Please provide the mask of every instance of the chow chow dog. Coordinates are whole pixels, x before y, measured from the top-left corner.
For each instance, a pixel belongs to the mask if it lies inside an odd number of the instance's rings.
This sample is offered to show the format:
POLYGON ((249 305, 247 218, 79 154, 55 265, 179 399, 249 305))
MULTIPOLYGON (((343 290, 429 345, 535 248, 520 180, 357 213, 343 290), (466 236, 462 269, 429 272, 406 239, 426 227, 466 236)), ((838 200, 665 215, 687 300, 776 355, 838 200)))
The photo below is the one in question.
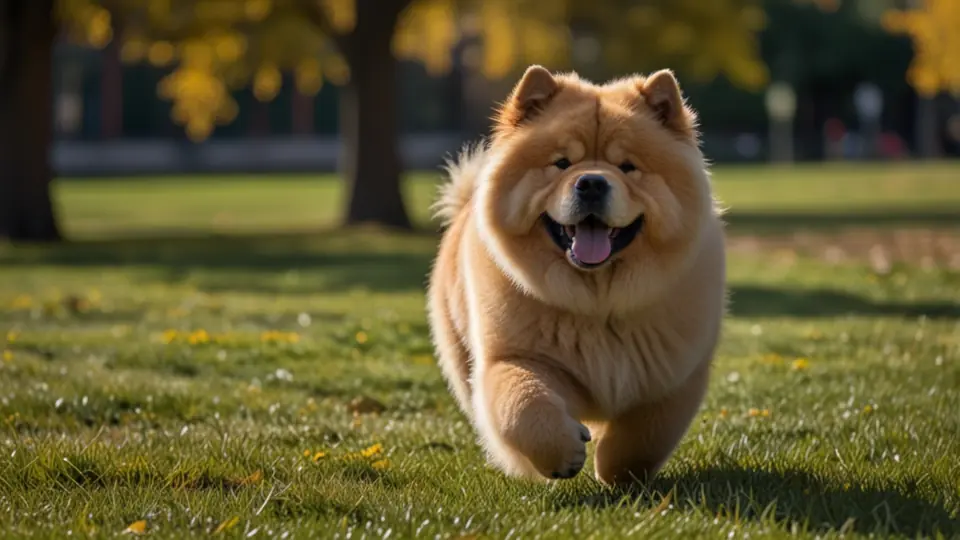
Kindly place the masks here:
POLYGON ((550 479, 574 478, 586 463, 586 443, 595 439, 595 475, 604 484, 621 485, 650 480, 672 454, 698 410, 704 396, 726 306, 726 269, 723 225, 699 142, 696 114, 686 103, 674 74, 668 70, 595 84, 571 74, 555 74, 540 66, 530 66, 498 111, 490 140, 465 148, 447 167, 448 177, 433 208, 445 227, 429 280, 428 307, 431 332, 442 371, 462 410, 472 422, 492 464, 510 475, 550 479))

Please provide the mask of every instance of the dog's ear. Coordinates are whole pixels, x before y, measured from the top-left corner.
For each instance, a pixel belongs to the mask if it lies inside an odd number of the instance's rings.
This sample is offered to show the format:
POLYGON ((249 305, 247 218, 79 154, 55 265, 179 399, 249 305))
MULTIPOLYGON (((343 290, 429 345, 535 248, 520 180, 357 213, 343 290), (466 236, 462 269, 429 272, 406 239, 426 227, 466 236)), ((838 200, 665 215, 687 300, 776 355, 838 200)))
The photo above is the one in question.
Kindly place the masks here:
POLYGON ((502 130, 512 128, 532 118, 544 108, 560 89, 560 83, 547 69, 538 65, 529 66, 524 74, 500 109, 497 118, 498 129, 502 130))
POLYGON ((696 113, 685 103, 679 84, 672 71, 666 69, 658 71, 643 79, 639 86, 639 91, 647 107, 665 127, 686 138, 694 140, 698 137, 696 113))

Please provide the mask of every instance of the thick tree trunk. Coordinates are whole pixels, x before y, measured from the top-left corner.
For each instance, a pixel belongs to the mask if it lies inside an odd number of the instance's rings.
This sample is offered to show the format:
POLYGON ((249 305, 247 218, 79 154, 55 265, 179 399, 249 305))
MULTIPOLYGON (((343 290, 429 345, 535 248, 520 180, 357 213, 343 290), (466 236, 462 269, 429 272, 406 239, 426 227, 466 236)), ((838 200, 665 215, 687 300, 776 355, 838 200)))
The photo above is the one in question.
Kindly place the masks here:
POLYGON ((49 151, 52 141, 53 120, 52 95, 52 73, 53 47, 56 29, 53 11, 54 0, 0 0, 0 238, 26 242, 55 241, 61 239, 50 194, 52 173, 49 161, 49 151))
POLYGON ((341 122, 340 131, 343 143, 340 168, 348 181, 345 224, 373 223, 402 228, 410 228, 411 224, 404 205, 401 189, 402 166, 398 149, 397 63, 391 52, 391 43, 397 18, 408 0, 356 0, 357 17, 355 29, 340 45, 350 67, 350 82, 342 89, 340 106, 341 122))

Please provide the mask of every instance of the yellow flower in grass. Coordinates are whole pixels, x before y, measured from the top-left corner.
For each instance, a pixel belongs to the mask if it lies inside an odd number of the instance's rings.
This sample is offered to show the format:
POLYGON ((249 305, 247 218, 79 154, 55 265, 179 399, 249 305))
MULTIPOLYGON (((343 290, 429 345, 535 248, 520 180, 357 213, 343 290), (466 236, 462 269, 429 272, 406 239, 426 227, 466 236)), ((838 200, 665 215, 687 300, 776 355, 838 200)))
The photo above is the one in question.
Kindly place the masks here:
POLYGON ((355 338, 357 343, 362 345, 368 341, 368 337, 367 333, 363 331, 360 331, 356 333, 355 338))
POLYGON ((809 365, 809 360, 805 358, 798 358, 793 361, 791 365, 791 369, 795 371, 802 371, 808 369, 809 365))
POLYGON ((323 458, 327 455, 326 452, 322 451, 318 451, 313 454, 312 458, 311 458, 313 462, 317 462, 323 458))
POLYGON ((748 417, 769 417, 770 413, 769 409, 750 408, 748 411, 748 417))
POLYGON ((201 329, 191 333, 188 337, 188 342, 192 345, 196 345, 209 343, 210 337, 206 330, 201 329))
POLYGON ((11 362, 13 360, 14 356, 12 351, 10 350, 4 350, 2 355, 3 361, 7 362, 11 362))
POLYGON ((379 471, 386 470, 389 466, 389 460, 384 458, 373 462, 371 465, 374 469, 379 471))
POLYGON ((18 333, 13 331, 9 331, 6 336, 7 342, 9 343, 13 343, 17 340, 18 336, 18 333))
POLYGON ((368 458, 378 455, 383 451, 383 447, 381 443, 376 443, 365 449, 360 452, 363 457, 368 458))
POLYGON ((162 337, 162 341, 167 344, 169 344, 176 340, 179 334, 177 330, 172 329, 168 329, 163 332, 162 337))

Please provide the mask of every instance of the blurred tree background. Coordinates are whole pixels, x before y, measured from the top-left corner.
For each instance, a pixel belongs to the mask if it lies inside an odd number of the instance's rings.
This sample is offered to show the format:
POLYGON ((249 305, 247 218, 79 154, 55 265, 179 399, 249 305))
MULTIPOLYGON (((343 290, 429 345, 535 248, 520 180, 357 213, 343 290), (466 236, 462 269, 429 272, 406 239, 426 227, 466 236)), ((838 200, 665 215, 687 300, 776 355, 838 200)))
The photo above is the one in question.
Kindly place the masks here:
MULTIPOLYGON (((343 142, 340 169, 347 184, 344 223, 374 222, 404 228, 411 226, 401 195, 399 136, 409 108, 422 104, 424 95, 403 90, 404 66, 420 65, 421 79, 473 73, 485 82, 490 100, 503 93, 518 71, 533 61, 557 70, 571 68, 592 79, 668 66, 677 70, 707 125, 762 131, 766 118, 761 92, 770 80, 786 81, 798 90, 798 129, 818 131, 828 117, 851 117, 850 105, 840 98, 864 80, 878 82, 893 101, 914 99, 907 80, 926 96, 959 89, 957 32, 960 10, 955 0, 925 0, 909 6, 893 1, 753 0, 251 0, 0 0, 0 236, 26 240, 54 240, 60 238, 50 194, 49 149, 53 139, 53 59, 56 37, 65 35, 73 42, 104 50, 103 78, 120 77, 120 62, 149 69, 161 97, 170 103, 170 115, 190 141, 201 142, 238 124, 238 112, 282 99, 284 95, 305 96, 328 117, 343 142), (323 97, 331 85, 337 89, 334 101, 323 97)), ((459 111, 470 131, 479 131, 493 104, 488 100, 482 110, 459 111)), ((305 122, 313 124, 316 109, 304 109, 305 122)), ((124 98, 107 93, 104 102, 124 98)))

